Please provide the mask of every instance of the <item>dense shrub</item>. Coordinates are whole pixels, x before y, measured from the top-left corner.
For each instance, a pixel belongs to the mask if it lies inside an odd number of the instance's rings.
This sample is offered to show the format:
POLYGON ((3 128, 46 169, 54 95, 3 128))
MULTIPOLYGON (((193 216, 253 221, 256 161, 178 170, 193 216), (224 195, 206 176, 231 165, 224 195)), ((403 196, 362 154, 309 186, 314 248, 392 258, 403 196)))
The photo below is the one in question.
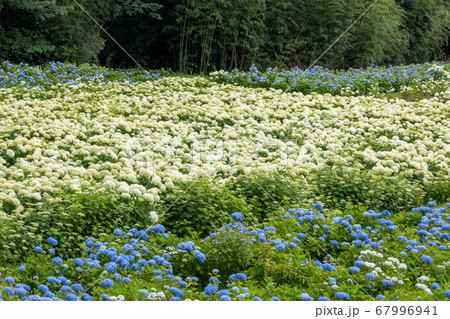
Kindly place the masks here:
POLYGON ((204 238, 181 239, 167 233, 163 225, 155 225, 143 230, 131 229, 124 231, 116 229, 110 234, 85 240, 78 258, 62 259, 63 250, 61 241, 49 237, 16 267, 10 266, 2 275, 0 300, 214 300, 372 300, 376 298, 388 300, 444 300, 450 297, 448 282, 449 215, 444 207, 437 207, 436 203, 430 202, 426 205, 394 215, 387 211, 378 212, 370 210, 357 215, 363 209, 358 207, 349 212, 330 211, 317 203, 312 209, 289 209, 287 213, 258 227, 243 227, 240 214, 231 215, 234 220, 204 238), (401 216, 421 216, 417 224, 403 223, 401 216), (317 254, 320 249, 324 254, 317 254))
POLYGON ((387 209, 393 212, 398 212, 412 206, 417 205, 422 202, 425 194, 422 185, 416 181, 409 180, 403 176, 382 176, 369 172, 353 168, 343 167, 337 167, 333 168, 327 167, 319 171, 312 183, 314 184, 313 191, 316 196, 320 196, 328 207, 344 210, 350 205, 360 205, 377 209, 387 209))
POLYGON ((248 176, 242 175, 231 180, 227 185, 233 192, 243 197, 250 206, 253 213, 257 218, 259 222, 263 222, 271 215, 284 212, 289 207, 295 207, 305 202, 308 197, 308 193, 307 182, 302 178, 297 179, 282 173, 258 173, 248 176))
POLYGON ((2 253, 0 257, 0 263, 20 260, 30 252, 34 246, 39 245, 48 237, 52 237, 58 240, 62 249, 61 257, 72 257, 80 253, 80 242, 89 237, 109 233, 116 228, 129 227, 137 227, 142 228, 150 224, 149 215, 151 208, 146 202, 129 199, 124 199, 114 192, 85 192, 83 193, 67 193, 55 198, 45 198, 37 207, 27 209, 23 214, 13 214, 4 219, 0 219, 0 243, 2 243, 2 253))
POLYGON ((245 200, 232 192, 226 187, 215 181, 204 178, 201 178, 196 181, 185 183, 181 182, 177 184, 174 190, 163 195, 162 198, 164 203, 159 207, 161 220, 170 232, 181 235, 186 235, 192 232, 196 232, 202 235, 207 235, 210 230, 225 224, 229 218, 229 214, 236 212, 240 212, 244 214, 246 223, 253 224, 256 220, 245 200))
POLYGON ((430 181, 425 185, 426 197, 427 200, 434 200, 438 202, 441 202, 450 201, 450 179, 449 179, 445 177, 440 177, 442 178, 437 178, 433 179, 430 181))

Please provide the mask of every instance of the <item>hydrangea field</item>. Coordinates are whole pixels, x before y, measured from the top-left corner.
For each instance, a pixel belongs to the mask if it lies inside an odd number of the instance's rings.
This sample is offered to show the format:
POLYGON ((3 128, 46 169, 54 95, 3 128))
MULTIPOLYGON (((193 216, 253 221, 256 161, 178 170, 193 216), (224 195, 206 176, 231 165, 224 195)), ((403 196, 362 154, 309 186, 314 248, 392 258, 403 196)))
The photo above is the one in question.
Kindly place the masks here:
POLYGON ((345 96, 365 95, 374 96, 388 96, 393 93, 399 93, 415 97, 432 96, 437 93, 445 91, 448 86, 448 80, 450 76, 449 64, 437 63, 414 64, 403 66, 391 66, 387 68, 375 66, 365 68, 333 71, 317 66, 304 71, 296 67, 288 71, 283 71, 270 68, 263 72, 258 70, 254 65, 247 73, 236 69, 229 73, 221 71, 212 73, 212 78, 219 83, 226 83, 258 88, 274 88, 305 93, 317 92, 345 96))
POLYGON ((219 73, 204 77, 163 77, 159 74, 53 62, 43 66, 15 65, 5 60, 0 67, 0 300, 299 300, 445 300, 450 298, 449 263, 450 223, 450 77, 448 65, 442 63, 339 71, 330 71, 317 67, 305 73, 296 69, 284 72, 277 70, 219 73))

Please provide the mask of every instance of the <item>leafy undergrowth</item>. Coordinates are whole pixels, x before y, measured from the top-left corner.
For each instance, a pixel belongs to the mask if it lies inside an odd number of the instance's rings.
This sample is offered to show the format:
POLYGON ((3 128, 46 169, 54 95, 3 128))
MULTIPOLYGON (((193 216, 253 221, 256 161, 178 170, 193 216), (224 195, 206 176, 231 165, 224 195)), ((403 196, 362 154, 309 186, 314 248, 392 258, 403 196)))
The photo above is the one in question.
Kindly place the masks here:
POLYGON ((180 238, 168 233, 162 225, 154 225, 144 230, 131 229, 126 232, 117 229, 111 234, 96 238, 89 238, 82 243, 83 251, 78 258, 62 260, 60 245, 56 239, 48 238, 46 244, 34 248, 34 254, 30 256, 17 268, 3 273, 2 300, 229 300, 443 300, 450 297, 448 253, 450 236, 450 216, 444 207, 438 208, 433 201, 426 206, 414 208, 409 212, 393 214, 386 210, 378 212, 357 207, 345 213, 324 210, 320 204, 314 204, 312 210, 290 209, 283 217, 275 216, 261 226, 248 228, 241 223, 246 214, 235 213, 231 214, 232 221, 204 238, 180 238))

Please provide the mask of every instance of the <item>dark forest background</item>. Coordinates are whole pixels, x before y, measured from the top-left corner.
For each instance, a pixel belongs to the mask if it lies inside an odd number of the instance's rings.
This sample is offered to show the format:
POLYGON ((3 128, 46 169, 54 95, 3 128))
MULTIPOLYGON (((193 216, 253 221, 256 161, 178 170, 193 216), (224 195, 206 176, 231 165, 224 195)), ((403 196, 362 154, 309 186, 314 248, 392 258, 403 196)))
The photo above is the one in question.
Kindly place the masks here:
MULTIPOLYGON (((234 68, 247 69, 253 64, 263 68, 270 67, 306 67, 312 62, 330 45, 372 4, 372 0, 100 0, 76 0, 143 66, 151 69, 168 68, 178 72, 204 73, 222 69, 229 70, 234 68)), ((450 0, 380 0, 323 56, 319 64, 329 68, 362 67, 373 63, 379 65, 413 63, 447 59, 450 52, 449 42, 450 28, 450 0)), ((91 62, 113 67, 135 67, 134 62, 71 0, 0 0, 0 60, 38 64, 50 61, 91 62)))

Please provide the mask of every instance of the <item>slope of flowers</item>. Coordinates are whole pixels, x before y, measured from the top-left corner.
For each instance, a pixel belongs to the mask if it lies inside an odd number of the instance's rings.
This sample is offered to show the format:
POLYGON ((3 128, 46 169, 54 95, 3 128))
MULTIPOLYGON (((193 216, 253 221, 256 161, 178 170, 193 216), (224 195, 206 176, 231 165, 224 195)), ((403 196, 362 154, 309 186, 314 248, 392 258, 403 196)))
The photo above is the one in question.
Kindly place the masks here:
POLYGON ((368 68, 352 69, 341 71, 332 71, 319 66, 303 71, 297 67, 287 71, 282 71, 270 68, 265 71, 260 71, 253 65, 248 72, 236 70, 228 73, 223 71, 211 73, 212 79, 217 82, 233 84, 256 88, 271 88, 307 93, 317 92, 322 94, 327 93, 334 95, 378 95, 393 92, 403 92, 410 91, 416 88, 427 93, 443 92, 448 85, 450 67, 442 63, 426 63, 424 64, 414 64, 403 66, 391 66, 386 68, 374 66, 368 68))
POLYGON ((132 85, 113 83, 70 86, 59 84, 44 90, 37 88, 13 88, 0 91, 0 214, 24 212, 24 203, 38 203, 42 198, 67 190, 75 191, 99 189, 113 190, 125 198, 138 198, 151 203, 158 202, 161 192, 172 189, 176 180, 190 181, 200 176, 225 178, 255 172, 286 172, 295 176, 305 176, 325 168, 339 168, 357 170, 387 177, 400 176, 423 183, 437 179, 448 181, 450 174, 450 104, 436 98, 415 103, 398 100, 389 101, 368 97, 334 97, 328 94, 322 95, 283 94, 279 92, 211 84, 208 80, 197 78, 191 79, 170 78, 132 85))
POLYGON ((88 64, 78 65, 70 63, 54 62, 50 62, 46 65, 40 66, 30 66, 26 63, 15 64, 5 61, 0 64, 0 88, 20 87, 24 87, 28 88, 36 86, 42 88, 51 86, 55 84, 62 83, 77 85, 80 83, 87 83, 94 82, 101 83, 115 81, 121 82, 136 83, 160 78, 160 74, 153 73, 149 74, 135 70, 114 70, 107 68, 88 64))
POLYGON ((162 225, 151 226, 145 232, 132 229, 125 233, 118 229, 112 234, 99 239, 89 238, 83 243, 84 255, 66 261, 58 256, 58 241, 49 237, 45 246, 34 247, 34 255, 16 269, 4 274, 4 281, 0 285, 0 300, 66 300, 71 301, 112 300, 292 300, 440 300, 450 298, 450 287, 447 279, 450 232, 450 216, 444 207, 437 208, 435 202, 429 202, 428 206, 418 207, 395 217, 387 210, 380 212, 371 211, 340 214, 323 210, 322 205, 316 203, 311 210, 291 209, 284 215, 259 228, 244 228, 241 222, 243 217, 240 213, 232 213, 233 222, 222 227, 203 240, 181 240, 167 233, 162 225))

